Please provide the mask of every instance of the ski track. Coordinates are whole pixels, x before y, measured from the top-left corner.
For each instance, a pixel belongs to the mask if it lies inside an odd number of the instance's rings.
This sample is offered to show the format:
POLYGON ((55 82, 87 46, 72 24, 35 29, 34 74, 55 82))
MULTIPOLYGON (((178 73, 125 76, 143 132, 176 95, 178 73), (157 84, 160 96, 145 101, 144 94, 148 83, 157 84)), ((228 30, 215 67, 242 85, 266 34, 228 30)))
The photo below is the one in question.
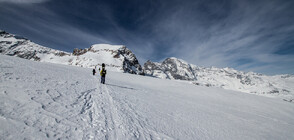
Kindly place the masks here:
MULTIPOLYGON (((136 139, 143 140, 148 139, 146 140, 161 139, 172 139, 172 138, 164 134, 160 134, 157 132, 151 129, 147 119, 146 120, 144 116, 140 115, 130 102, 128 102, 126 98, 121 99, 121 98, 115 96, 121 94, 117 91, 121 90, 116 88, 121 88, 123 87, 115 86, 117 87, 115 88, 110 86, 105 86, 105 91, 113 108, 115 108, 115 118, 121 118, 120 123, 118 123, 119 130, 123 130, 124 131, 119 134, 123 134, 123 137, 127 139, 136 139)), ((129 90, 133 90, 135 89, 129 88, 123 88, 125 89, 129 90)))
MULTIPOLYGON (((82 80, 70 81, 62 78, 58 79, 52 74, 47 74, 43 77, 34 80, 31 76, 25 76, 25 74, 34 76, 38 72, 31 70, 35 67, 27 65, 28 69, 23 72, 19 71, 11 72, 9 67, 1 67, 1 83, 8 83, 2 87, 7 87, 16 85, 10 83, 24 83, 8 89, 16 89, 13 91, 3 90, 0 96, 7 99, 11 102, 15 103, 9 106, 4 102, 9 102, 4 100, 0 102, 3 109, 0 110, 1 116, 4 119, 24 125, 17 127, 23 127, 22 132, 18 132, 18 136, 29 139, 35 139, 33 134, 38 133, 40 138, 57 139, 116 139, 121 138, 121 131, 118 131, 118 127, 119 119, 111 98, 106 90, 102 91, 101 86, 98 86, 99 81, 97 77, 86 80, 82 80), (7 96, 13 96, 18 95, 26 95, 21 98, 28 99, 24 102, 20 102, 16 100, 12 100, 7 96), (32 108, 28 112, 25 108, 32 108), (85 85, 89 83, 94 83, 90 85, 85 85)), ((7 132, 9 130, 1 132, 1 137, 8 139, 18 139, 19 137, 11 135, 7 132)))
MULTIPOLYGON (((132 139, 160 139, 160 135, 164 135, 165 138, 172 139, 163 134, 160 134, 147 128, 148 120, 144 120, 144 117, 137 113, 132 104, 127 101, 115 96, 121 93, 117 92, 124 87, 113 87, 106 85, 98 84, 99 82, 98 78, 92 78, 87 82, 96 83, 96 87, 89 88, 79 81, 61 81, 45 78, 35 82, 40 83, 43 85, 55 85, 56 89, 41 88, 31 91, 32 88, 22 87, 28 89, 24 91, 29 97, 31 101, 27 104, 37 104, 39 109, 35 109, 30 113, 36 115, 35 119, 24 116, 16 121, 23 121, 26 126, 32 129, 37 129, 37 131, 42 132, 48 138, 58 139, 63 138, 70 139, 74 138, 89 139, 104 139, 117 140, 121 138, 132 139), (76 137, 71 135, 76 132, 80 132, 81 135, 76 137), (82 91, 81 86, 87 87, 89 89, 82 91), (63 92, 65 87, 69 92, 63 92), (44 118, 48 119, 44 122, 42 122, 44 118)), ((4 79, 11 80, 13 75, 5 73, 4 79)), ((7 118, 16 119, 17 114, 13 113, 15 117, 2 115, 7 118)), ((15 109, 11 112, 23 112, 21 108, 15 109)), ((124 90, 135 90, 131 88, 124 88, 124 90)), ((7 90, 3 92, 7 94, 7 90)), ((19 103, 18 106, 22 106, 19 103)), ((23 105, 24 108, 27 105, 23 105)))
MULTIPOLYGON (((64 86, 69 85, 68 89, 69 89, 78 96, 70 98, 74 99, 71 104, 65 104, 68 103, 66 96, 69 96, 69 93, 62 93, 58 88, 54 89, 38 89, 34 91, 30 90, 26 90, 25 93, 30 96, 30 99, 33 103, 38 105, 40 109, 33 113, 39 115, 36 120, 26 117, 19 121, 23 121, 26 126, 33 129, 37 128, 45 134, 47 138, 64 138, 68 139, 75 138, 70 136, 73 131, 82 131, 82 139, 105 139, 116 140, 120 138, 135 139, 153 139, 159 136, 154 136, 156 131, 151 132, 146 127, 147 122, 140 119, 141 117, 132 106, 134 106, 125 101, 112 97, 120 93, 118 93, 115 88, 111 88, 106 85, 102 85, 100 84, 95 88, 88 89, 84 91, 81 91, 76 87, 80 82, 71 82, 73 83, 52 81, 43 78, 42 84, 49 84, 55 83, 56 86, 64 86), (48 125, 52 121, 53 126, 47 127, 43 130, 45 123, 42 124, 42 118, 50 118, 48 125), (59 125, 55 130, 54 125, 59 125), (61 131, 66 133, 57 133, 61 131), (62 110, 62 112, 58 112, 62 110), (74 128, 70 127, 74 126, 74 128)), ((97 79, 92 79, 94 83, 99 83, 97 79)), ((14 110, 14 111, 21 112, 21 108, 14 110)))

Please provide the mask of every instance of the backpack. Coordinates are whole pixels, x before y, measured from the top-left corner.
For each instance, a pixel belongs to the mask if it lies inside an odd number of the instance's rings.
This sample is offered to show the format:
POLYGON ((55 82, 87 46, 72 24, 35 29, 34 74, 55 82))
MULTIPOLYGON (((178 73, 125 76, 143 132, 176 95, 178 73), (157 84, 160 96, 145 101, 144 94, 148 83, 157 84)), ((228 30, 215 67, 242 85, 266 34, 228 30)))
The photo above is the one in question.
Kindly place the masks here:
POLYGON ((105 77, 106 73, 106 70, 103 68, 100 73, 101 76, 104 77, 105 77))

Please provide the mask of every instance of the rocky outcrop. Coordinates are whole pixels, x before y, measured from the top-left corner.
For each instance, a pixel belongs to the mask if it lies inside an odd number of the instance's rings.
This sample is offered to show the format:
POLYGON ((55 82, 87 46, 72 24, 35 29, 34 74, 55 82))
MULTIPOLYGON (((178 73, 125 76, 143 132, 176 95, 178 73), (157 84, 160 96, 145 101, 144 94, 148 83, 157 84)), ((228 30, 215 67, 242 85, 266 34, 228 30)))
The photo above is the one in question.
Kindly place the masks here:
POLYGON ((124 46, 119 49, 115 53, 113 57, 116 58, 120 58, 118 57, 123 56, 124 60, 123 61, 123 70, 126 72, 134 74, 144 75, 143 69, 142 68, 134 53, 132 53, 129 49, 124 46))
POLYGON ((77 56, 85 54, 88 50, 89 49, 81 49, 75 48, 73 51, 73 55, 76 55, 77 56))

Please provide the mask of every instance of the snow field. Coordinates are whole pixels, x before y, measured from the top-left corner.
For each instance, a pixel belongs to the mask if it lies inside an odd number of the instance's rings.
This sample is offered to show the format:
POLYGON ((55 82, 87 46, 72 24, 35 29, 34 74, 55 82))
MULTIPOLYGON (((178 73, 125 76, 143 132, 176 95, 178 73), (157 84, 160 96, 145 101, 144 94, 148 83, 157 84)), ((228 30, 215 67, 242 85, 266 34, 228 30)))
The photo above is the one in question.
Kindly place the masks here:
POLYGON ((105 85, 99 84, 99 76, 92 76, 91 69, 47 63, 41 63, 8 56, 0 55, 0 135, 1 139, 107 139, 198 139, 294 139, 294 111, 293 104, 274 98, 268 98, 219 88, 196 86, 188 83, 114 72, 108 71, 105 85))

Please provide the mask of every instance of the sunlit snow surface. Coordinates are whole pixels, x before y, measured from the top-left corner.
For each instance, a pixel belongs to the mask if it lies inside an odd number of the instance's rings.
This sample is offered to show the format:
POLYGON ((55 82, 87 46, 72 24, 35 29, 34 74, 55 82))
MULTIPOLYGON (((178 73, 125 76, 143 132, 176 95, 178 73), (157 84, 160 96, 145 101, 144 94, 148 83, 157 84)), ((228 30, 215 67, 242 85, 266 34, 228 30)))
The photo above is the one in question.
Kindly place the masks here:
POLYGON ((249 139, 268 139, 279 140, 294 139, 294 108, 293 103, 286 102, 276 98, 270 98, 222 89, 220 88, 197 86, 184 82, 173 81, 109 71, 106 77, 106 85, 99 85, 99 76, 93 76, 90 69, 56 64, 36 62, 9 56, 0 55, 0 139, 98 139, 116 139, 121 140, 128 139, 181 139, 186 140, 193 139, 249 139))

